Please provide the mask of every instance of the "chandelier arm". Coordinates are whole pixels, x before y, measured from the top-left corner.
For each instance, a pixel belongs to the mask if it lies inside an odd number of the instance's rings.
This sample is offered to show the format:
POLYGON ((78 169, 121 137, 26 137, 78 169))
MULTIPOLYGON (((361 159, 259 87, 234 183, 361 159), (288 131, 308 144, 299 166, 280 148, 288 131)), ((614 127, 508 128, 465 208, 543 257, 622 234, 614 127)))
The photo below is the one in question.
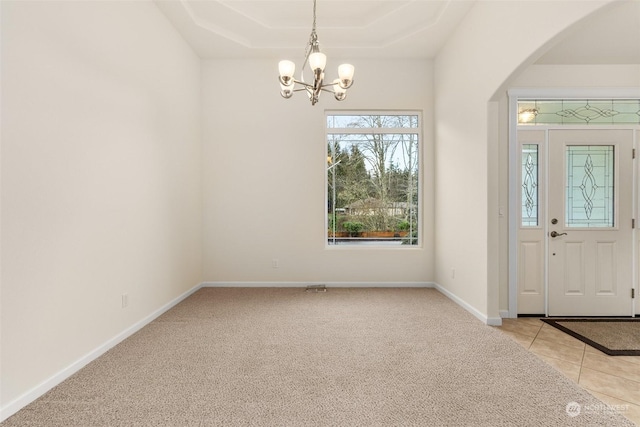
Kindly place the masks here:
MULTIPOLYGON (((300 85, 305 86, 303 87, 312 89, 314 88, 313 84, 306 83, 306 82, 299 81, 294 79, 293 82, 300 85)), ((303 89, 299 89, 297 90, 301 90, 303 89)))
POLYGON ((330 93, 334 93, 335 94, 336 92, 332 90, 326 89, 324 88, 330 85, 323 85, 320 90, 326 92, 330 93))
MULTIPOLYGON (((326 83, 328 84, 323 84, 321 87, 322 90, 326 90, 323 88, 327 87, 332 86, 332 87, 338 84, 339 83, 326 83)), ((345 90, 349 88, 350 86, 351 88, 351 84, 349 87, 343 89, 345 89, 345 90)))
POLYGON ((301 70, 305 70, 303 69, 307 66, 309 57, 312 52, 311 46, 312 48, 311 38, 309 42, 309 43, 305 49, 305 55, 302 67, 301 66, 301 70))

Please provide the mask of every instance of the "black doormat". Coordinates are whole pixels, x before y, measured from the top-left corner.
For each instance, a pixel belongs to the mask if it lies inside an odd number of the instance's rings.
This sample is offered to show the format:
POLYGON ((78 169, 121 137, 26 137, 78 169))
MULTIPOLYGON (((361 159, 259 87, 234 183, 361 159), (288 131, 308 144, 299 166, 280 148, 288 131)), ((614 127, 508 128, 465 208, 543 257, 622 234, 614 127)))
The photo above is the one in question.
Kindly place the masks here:
POLYGON ((591 319, 581 318, 577 319, 573 318, 540 319, 543 321, 601 351, 609 355, 616 356, 640 356, 640 318, 609 318, 605 319, 601 318, 591 319))

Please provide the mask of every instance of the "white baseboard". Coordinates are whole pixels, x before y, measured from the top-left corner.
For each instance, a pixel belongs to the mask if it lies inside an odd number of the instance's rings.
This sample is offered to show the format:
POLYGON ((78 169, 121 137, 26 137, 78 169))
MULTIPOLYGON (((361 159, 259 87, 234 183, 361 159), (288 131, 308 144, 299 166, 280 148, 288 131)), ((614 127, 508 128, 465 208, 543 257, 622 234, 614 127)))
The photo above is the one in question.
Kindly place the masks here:
POLYGON ((309 285, 324 285, 328 288, 368 288, 377 287, 400 288, 435 288, 450 299, 471 313, 485 324, 493 326, 498 326, 502 325, 502 317, 488 317, 455 295, 438 284, 433 282, 268 282, 258 281, 242 282, 231 281, 227 282, 203 282, 201 287, 299 287, 303 288, 309 285))
POLYGON ((7 404, 0 407, 0 422, 5 420, 65 380, 121 342, 135 333, 186 298, 202 287, 202 283, 198 285, 174 299, 123 331, 100 346, 57 373, 43 382, 7 404))
POLYGON ((303 288, 310 285, 324 285, 328 288, 368 288, 377 287, 400 288, 433 288, 435 283, 429 282, 264 282, 260 281, 252 282, 242 282, 231 281, 227 282, 204 282, 200 285, 203 287, 278 287, 299 287, 303 288))
POLYGON ((484 323, 490 326, 502 326, 502 317, 489 317, 482 313, 462 299, 440 285, 435 282, 434 287, 443 294, 466 310, 472 314, 484 323))
POLYGON ((501 318, 489 318, 455 295, 438 284, 431 282, 203 282, 161 307, 78 360, 14 400, 0 408, 0 422, 5 420, 65 380, 121 342, 135 333, 198 290, 203 287, 305 287, 309 285, 323 284, 328 287, 343 288, 387 287, 392 288, 435 288, 486 324, 491 325, 501 325, 501 318))
POLYGON ((509 310, 500 310, 499 313, 500 318, 510 318, 510 315, 509 310))

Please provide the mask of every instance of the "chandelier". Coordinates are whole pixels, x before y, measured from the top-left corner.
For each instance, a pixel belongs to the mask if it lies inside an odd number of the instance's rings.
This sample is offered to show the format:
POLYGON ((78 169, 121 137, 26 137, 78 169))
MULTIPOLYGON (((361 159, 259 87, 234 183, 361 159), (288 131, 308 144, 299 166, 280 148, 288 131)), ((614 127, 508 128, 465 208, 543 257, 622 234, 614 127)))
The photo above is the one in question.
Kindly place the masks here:
POLYGON ((339 101, 345 100, 346 95, 346 91, 353 83, 354 66, 350 64, 343 64, 338 67, 338 72, 339 78, 332 81, 332 83, 324 84, 324 70, 326 63, 326 55, 320 52, 319 44, 316 32, 316 0, 313 0, 313 22, 311 34, 305 52, 305 56, 301 71, 299 80, 294 78, 295 68, 294 62, 287 60, 279 61, 279 77, 281 89, 281 96, 288 99, 292 97, 294 92, 302 91, 306 91, 313 106, 318 102, 321 91, 333 93, 335 98, 339 101), (310 83, 305 82, 304 77, 304 68, 308 64, 312 72, 314 82, 310 83))

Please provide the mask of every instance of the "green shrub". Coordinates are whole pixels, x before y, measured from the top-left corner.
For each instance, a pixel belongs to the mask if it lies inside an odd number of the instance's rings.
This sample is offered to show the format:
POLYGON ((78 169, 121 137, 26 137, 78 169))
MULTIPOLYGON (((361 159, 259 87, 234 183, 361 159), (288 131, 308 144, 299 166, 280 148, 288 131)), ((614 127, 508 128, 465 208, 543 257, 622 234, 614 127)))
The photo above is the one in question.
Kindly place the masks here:
POLYGON ((364 224, 360 222, 354 221, 347 221, 342 224, 342 227, 348 232, 351 237, 355 237, 356 236, 363 230, 364 226, 364 224))
POLYGON ((400 220, 397 225, 397 229, 401 231, 408 231, 410 227, 410 223, 409 222, 405 220, 400 220))

